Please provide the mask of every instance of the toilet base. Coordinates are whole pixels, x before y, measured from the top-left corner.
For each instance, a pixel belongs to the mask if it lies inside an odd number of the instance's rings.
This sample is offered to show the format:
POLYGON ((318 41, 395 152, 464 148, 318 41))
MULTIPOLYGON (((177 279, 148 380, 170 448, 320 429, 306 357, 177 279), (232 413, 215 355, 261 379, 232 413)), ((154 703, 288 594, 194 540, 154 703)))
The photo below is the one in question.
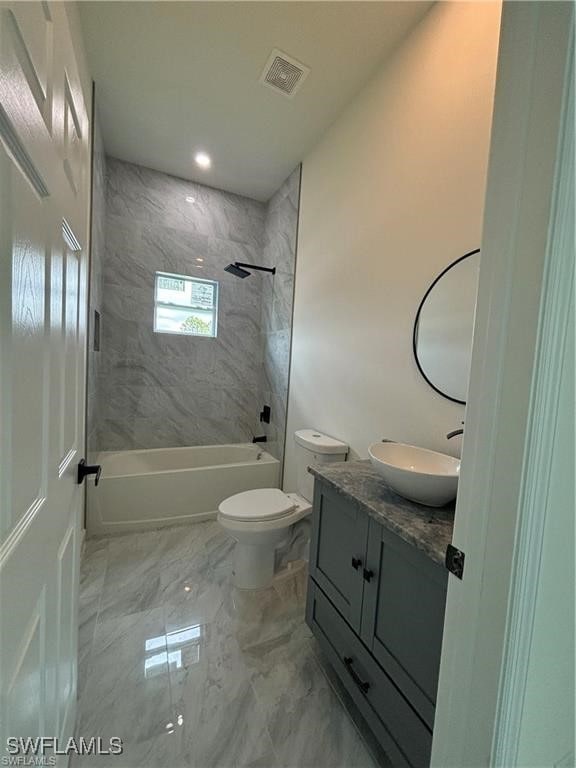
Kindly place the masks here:
POLYGON ((269 587, 274 577, 275 569, 275 554, 276 548, 282 545, 289 532, 286 528, 259 534, 257 543, 254 543, 254 538, 249 536, 250 540, 244 540, 240 537, 236 538, 234 549, 233 583, 238 589, 263 589, 269 587))

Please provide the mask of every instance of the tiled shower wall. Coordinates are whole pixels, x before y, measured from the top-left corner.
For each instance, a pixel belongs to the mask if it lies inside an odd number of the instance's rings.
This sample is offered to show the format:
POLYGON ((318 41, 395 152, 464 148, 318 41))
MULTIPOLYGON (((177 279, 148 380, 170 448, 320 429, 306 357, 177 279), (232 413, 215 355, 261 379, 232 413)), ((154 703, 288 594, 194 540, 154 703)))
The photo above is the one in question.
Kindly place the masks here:
POLYGON ((106 251, 103 276, 102 368, 100 377, 99 438, 101 449, 114 450, 239 442, 252 440, 259 403, 261 276, 257 275, 242 281, 223 271, 231 261, 259 261, 266 207, 258 202, 205 187, 108 157, 107 172, 106 251), (153 332, 154 282, 156 270, 195 276, 219 281, 219 318, 217 339, 153 332))
POLYGON ((277 436, 285 417, 289 330, 279 315, 282 304, 291 304, 294 252, 288 255, 286 224, 288 191, 295 183, 284 185, 268 206, 253 200, 209 188, 108 157, 106 203, 106 245, 103 272, 102 344, 97 422, 99 450, 114 450, 243 442, 264 431, 258 420, 264 391, 271 399, 284 387, 283 396, 272 404, 274 434, 270 434, 272 451, 279 456, 283 440, 277 436), (154 277, 157 270, 219 281, 218 337, 213 339, 153 332, 154 277), (223 271, 233 261, 272 263, 277 258, 278 276, 255 273, 243 281, 223 271), (282 327, 285 336, 272 338, 282 327), (274 283, 285 288, 271 291, 274 283))
POLYGON ((90 291, 88 325, 88 358, 87 381, 87 446, 89 455, 99 450, 97 399, 98 401, 98 383, 100 379, 100 371, 101 353, 94 350, 95 310, 102 314, 102 296, 103 266, 105 247, 106 202, 105 192, 106 188, 106 158, 97 119, 94 123, 94 158, 92 188, 92 217, 90 271, 90 291))
POLYGON ((300 188, 300 168, 296 168, 268 203, 264 228, 263 265, 275 266, 277 270, 273 280, 263 280, 261 325, 262 343, 262 364, 260 385, 263 401, 271 407, 271 423, 262 427, 268 439, 268 450, 278 459, 283 460, 290 353, 298 212, 300 188))

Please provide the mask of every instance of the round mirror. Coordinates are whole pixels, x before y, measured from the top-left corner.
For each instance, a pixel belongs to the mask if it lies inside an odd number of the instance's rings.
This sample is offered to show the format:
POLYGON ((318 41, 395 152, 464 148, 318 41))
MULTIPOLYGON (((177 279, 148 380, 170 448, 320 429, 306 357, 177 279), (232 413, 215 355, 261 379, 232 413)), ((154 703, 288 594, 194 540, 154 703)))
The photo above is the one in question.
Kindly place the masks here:
POLYGON ((438 393, 455 402, 465 404, 470 367, 473 329, 480 259, 477 248, 454 261, 435 279, 422 300, 416 316, 413 337, 413 350, 418 368, 426 380, 438 393))

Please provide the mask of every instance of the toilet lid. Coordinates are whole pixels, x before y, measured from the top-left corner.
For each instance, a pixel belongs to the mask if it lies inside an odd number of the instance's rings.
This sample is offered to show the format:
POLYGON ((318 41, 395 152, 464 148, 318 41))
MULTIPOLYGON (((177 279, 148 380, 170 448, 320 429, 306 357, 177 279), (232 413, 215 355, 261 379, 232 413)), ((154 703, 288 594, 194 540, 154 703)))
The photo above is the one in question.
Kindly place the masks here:
POLYGON ((247 491, 232 496, 224 500, 219 506, 220 513, 226 517, 241 520, 267 520, 282 516, 292 511, 296 506, 292 499, 279 489, 267 488, 247 491))

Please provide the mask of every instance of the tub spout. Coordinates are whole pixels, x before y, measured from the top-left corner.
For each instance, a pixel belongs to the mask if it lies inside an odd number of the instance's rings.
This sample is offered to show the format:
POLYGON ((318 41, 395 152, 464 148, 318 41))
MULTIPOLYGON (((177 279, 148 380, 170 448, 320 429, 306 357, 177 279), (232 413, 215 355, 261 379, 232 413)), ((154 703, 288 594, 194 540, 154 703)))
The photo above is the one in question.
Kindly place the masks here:
POLYGON ((258 443, 267 442, 267 436, 265 435, 261 435, 263 436, 254 436, 252 440, 253 443, 258 443))

